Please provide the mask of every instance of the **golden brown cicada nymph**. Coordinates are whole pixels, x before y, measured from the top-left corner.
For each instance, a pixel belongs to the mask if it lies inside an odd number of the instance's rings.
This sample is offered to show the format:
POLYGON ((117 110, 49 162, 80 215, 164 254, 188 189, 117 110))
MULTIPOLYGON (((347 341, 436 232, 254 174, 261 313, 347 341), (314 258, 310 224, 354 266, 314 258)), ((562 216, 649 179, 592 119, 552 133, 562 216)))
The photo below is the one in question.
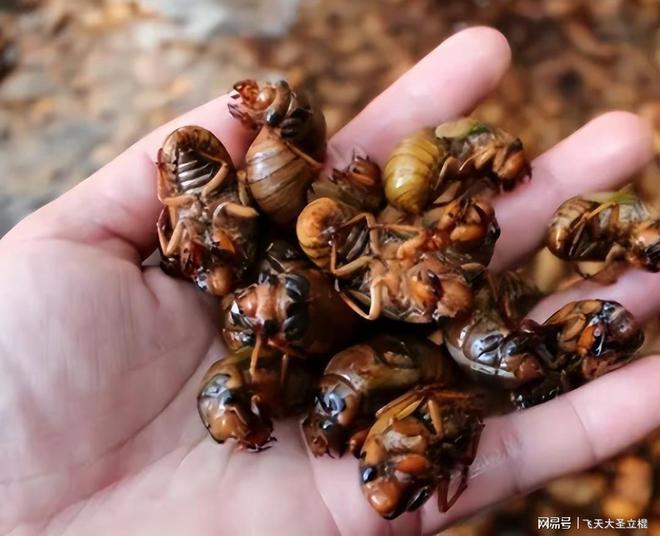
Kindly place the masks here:
POLYGON ((455 370, 453 362, 442 348, 422 339, 409 337, 381 335, 363 343, 352 346, 336 354, 327 365, 308 415, 302 425, 308 445, 315 456, 327 454, 341 456, 347 449, 357 456, 367 431, 373 422, 376 410, 415 385, 435 383, 447 386, 455 380, 455 370))
POLYGON ((223 443, 228 440, 234 440, 239 448, 257 451, 267 448, 267 444, 275 439, 272 435, 273 426, 272 417, 283 417, 296 412, 305 402, 310 391, 311 376, 297 363, 291 363, 284 377, 282 373, 282 363, 281 354, 273 349, 262 348, 259 357, 259 367, 250 373, 249 366, 253 347, 244 346, 223 359, 215 362, 205 374, 198 396, 198 411, 201 419, 213 439, 219 443, 223 443))
POLYGON ((497 275, 489 274, 483 286, 475 293, 474 306, 469 313, 446 323, 444 327, 444 342, 449 352, 458 364, 474 378, 506 388, 516 387, 526 382, 539 378, 541 373, 536 359, 517 355, 508 355, 502 352, 503 343, 507 337, 517 330, 522 320, 542 296, 541 292, 519 274, 514 272, 504 272, 497 275))
POLYGON ((352 336, 357 319, 345 305, 323 273, 310 265, 292 248, 270 247, 269 251, 271 258, 261 270, 256 283, 225 297, 223 301, 224 315, 223 335, 229 347, 233 349, 248 344, 254 347, 252 370, 256 368, 259 347, 266 345, 279 349, 286 359, 293 357, 320 356, 335 351, 352 336), (288 260, 279 258, 283 251, 289 256, 288 260))
POLYGON ((447 390, 440 386, 426 386, 413 389, 387 405, 378 412, 376 421, 369 431, 360 455, 359 472, 363 493, 373 508, 386 519, 392 519, 406 511, 413 511, 421 507, 437 489, 438 495, 438 507, 443 512, 449 509, 467 487, 468 470, 476 455, 480 435, 483 428, 481 405, 476 397, 470 393, 447 390), (461 480, 450 498, 449 493, 452 474, 459 470, 461 480))
POLYGON ((293 223, 305 204, 307 191, 311 182, 316 179, 321 169, 326 150, 326 126, 325 119, 320 109, 312 104, 305 92, 292 90, 286 81, 260 85, 251 79, 235 83, 233 96, 235 101, 229 105, 230 113, 249 128, 260 130, 247 152, 245 160, 245 183, 259 208, 278 224, 287 225, 293 223))
POLYGON ((463 118, 456 121, 443 124, 434 129, 423 129, 402 141, 394 150, 384 169, 385 196, 392 205, 408 213, 420 214, 431 205, 454 199, 463 193, 470 192, 471 196, 486 188, 498 192, 512 189, 532 172, 520 141, 504 131, 470 118, 463 118))
POLYGON ((330 177, 324 177, 311 184, 308 193, 308 202, 321 198, 327 197, 353 207, 360 211, 376 212, 380 209, 384 201, 384 194, 380 167, 368 157, 355 154, 346 168, 342 170, 335 169, 330 177))
POLYGON ((157 224, 160 250, 163 258, 163 268, 171 274, 193 280, 200 288, 219 296, 229 293, 237 282, 241 280, 255 259, 258 213, 241 199, 236 178, 236 173, 229 154, 220 141, 210 132, 200 127, 189 126, 177 129, 167 138, 158 155, 158 198, 164 206, 157 224))
POLYGON ((572 198, 562 204, 556 211, 548 231, 547 244, 551 252, 560 258, 571 261, 603 261, 606 265, 598 276, 608 283, 617 272, 614 262, 623 261, 633 266, 656 272, 660 270, 660 219, 653 217, 650 210, 639 197, 630 191, 623 190, 618 192, 606 192, 572 198), (608 272, 609 267, 613 268, 613 275, 608 272))
POLYGON ((473 284, 483 272, 482 266, 471 262, 469 266, 460 266, 442 253, 443 246, 431 239, 424 229, 416 226, 379 223, 370 212, 359 212, 352 207, 329 198, 319 198, 307 205, 298 219, 296 230, 302 249, 314 263, 330 272, 336 279, 336 285, 348 305, 357 313, 367 319, 373 320, 383 315, 393 319, 416 323, 428 323, 467 311, 471 305, 473 284))
POLYGON ((507 360, 534 363, 540 372, 538 379, 523 386, 511 396, 516 407, 523 408, 541 403, 623 366, 631 361, 644 341, 644 334, 631 313, 617 302, 592 299, 569 303, 540 325, 530 320, 525 320, 519 329, 504 339, 499 349, 507 360))

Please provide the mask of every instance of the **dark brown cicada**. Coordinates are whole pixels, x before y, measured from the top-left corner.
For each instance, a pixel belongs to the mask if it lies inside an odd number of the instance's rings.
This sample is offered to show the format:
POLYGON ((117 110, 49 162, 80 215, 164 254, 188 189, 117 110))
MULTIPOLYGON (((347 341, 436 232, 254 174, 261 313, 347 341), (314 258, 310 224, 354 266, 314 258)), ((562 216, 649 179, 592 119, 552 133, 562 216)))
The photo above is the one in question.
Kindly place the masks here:
POLYGON ((234 166, 226 149, 212 133, 200 127, 188 126, 177 129, 168 136, 158 155, 158 198, 164 206, 157 223, 160 250, 163 258, 163 267, 168 273, 193 280, 200 288, 220 296, 229 293, 255 260, 258 213, 240 196, 234 166))
POLYGON ((313 105, 305 92, 292 90, 286 81, 259 85, 255 80, 244 80, 234 85, 233 101, 229 106, 230 113, 249 128, 260 130, 247 152, 245 162, 245 180, 250 192, 260 209, 278 224, 287 225, 293 223, 306 203, 306 194, 310 183, 318 177, 326 151, 326 123, 320 108, 313 105))
POLYGON ((381 516, 391 520, 406 511, 416 511, 437 489, 439 509, 444 512, 448 510, 467 487, 468 470, 475 457, 483 425, 480 404, 475 396, 468 393, 447 390, 437 386, 426 386, 413 389, 378 411, 376 421, 369 431, 361 452, 359 467, 362 490, 370 504, 381 516), (460 471, 460 481, 450 498, 449 491, 452 475, 456 471, 460 471))
POLYGON ((256 283, 235 292, 223 299, 224 317, 223 335, 230 348, 236 348, 246 344, 254 346, 252 370, 255 369, 259 348, 265 345, 273 347, 283 352, 285 360, 291 357, 317 356, 331 353, 341 347, 352 336, 357 319, 345 305, 323 273, 303 259, 295 249, 279 247, 269 249, 267 254, 271 257, 263 266, 256 283))
POLYGON ((381 208, 384 200, 384 195, 381 175, 381 171, 378 165, 367 157, 355 154, 348 166, 342 170, 335 169, 330 177, 324 177, 311 184, 308 193, 308 202, 320 198, 327 197, 351 206, 361 211, 375 212, 381 208))
POLYGON ((347 448, 354 454, 358 455, 367 431, 373 422, 376 411, 385 404, 414 386, 433 383, 448 386, 455 378, 454 364, 442 347, 437 346, 423 339, 407 337, 380 335, 364 343, 352 346, 336 354, 327 365, 312 406, 303 424, 303 428, 308 445, 315 456, 327 454, 341 456, 347 448))
MULTIPOLYGON (((511 396, 516 407, 524 408, 541 403, 623 366, 631 361, 644 341, 644 334, 631 313, 617 302, 594 299, 569 303, 554 314, 541 325, 526 319, 519 329, 504 339, 499 348, 504 360, 525 363, 531 368, 533 363, 539 373, 537 380, 523 386, 511 396)), ((531 378, 531 373, 524 376, 531 378)))
POLYGON ((253 348, 246 346, 235 351, 223 359, 215 362, 205 374, 198 397, 198 409, 200 417, 212 438, 220 444, 230 439, 236 441, 238 447, 256 451, 263 450, 267 444, 275 439, 272 435, 273 428, 272 417, 283 417, 294 413, 304 405, 311 391, 310 384, 311 376, 297 363, 291 363, 285 376, 282 375, 282 357, 280 353, 271 348, 261 348, 259 358, 259 367, 250 373, 249 366, 253 348))
POLYGON ((385 194, 390 204, 408 213, 420 214, 432 205, 450 201, 467 192, 473 195, 485 189, 496 191, 509 190, 530 174, 530 165, 524 153, 521 141, 502 130, 470 118, 464 118, 443 124, 434 129, 423 129, 402 141, 394 150, 384 169, 385 194))
POLYGON ((605 192, 571 198, 562 204, 556 211, 548 231, 547 244, 551 252, 562 259, 573 261, 604 261, 605 266, 598 276, 602 281, 609 282, 616 274, 617 270, 615 264, 619 261, 654 272, 660 271, 660 219, 654 218, 650 210, 637 195, 627 189, 619 192, 605 192))
POLYGON ((305 207, 298 220, 296 230, 301 247, 313 262, 333 274, 342 296, 351 308, 366 319, 373 320, 383 315, 390 318, 416 323, 428 323, 446 317, 452 317, 469 309, 471 305, 473 283, 483 271, 481 265, 460 266, 444 255, 436 243, 426 239, 426 235, 416 226, 379 224, 370 212, 359 212, 352 207, 329 198, 319 198, 305 207))
POLYGON ((502 341, 517 329, 525 316, 542 296, 539 290, 516 272, 504 272, 497 275, 489 274, 484 284, 475 294, 474 305, 471 311, 467 314, 447 322, 444 327, 444 341, 449 352, 459 365, 477 379, 495 383, 503 387, 512 388, 539 377, 538 362, 534 357, 529 362, 517 355, 506 355, 501 350, 502 341))

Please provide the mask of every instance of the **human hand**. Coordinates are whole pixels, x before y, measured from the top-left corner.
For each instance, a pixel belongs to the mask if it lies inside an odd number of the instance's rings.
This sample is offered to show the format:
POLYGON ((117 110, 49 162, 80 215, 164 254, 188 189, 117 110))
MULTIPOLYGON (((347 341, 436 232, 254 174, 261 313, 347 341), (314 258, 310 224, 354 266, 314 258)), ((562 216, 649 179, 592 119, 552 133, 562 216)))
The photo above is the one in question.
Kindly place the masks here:
MULTIPOLYGON (((236 452, 231 444, 217 445, 207 435, 196 414, 195 399, 202 374, 223 352, 212 302, 186 282, 170 278, 154 267, 143 268, 140 263, 156 246, 155 222, 160 209, 155 190, 155 152, 172 129, 194 123, 215 132, 239 163, 250 140, 248 134, 227 113, 227 97, 220 97, 153 132, 83 183, 22 221, 0 241, 0 532, 16 534, 335 534, 432 533, 458 518, 559 475, 584 468, 610 456, 660 426, 660 357, 648 357, 542 406, 487 421, 466 492, 448 513, 440 514, 433 499, 421 509, 388 522, 380 518, 361 495, 355 459, 348 456, 338 460, 311 457, 303 443, 297 418, 276 423, 274 447, 260 454, 236 452)), ((335 154, 348 156, 357 144, 381 164, 397 141, 418 128, 466 114, 495 87, 509 65, 510 51, 503 36, 488 28, 472 28, 451 37, 381 95, 330 141, 335 154)), ((635 115, 619 112, 600 116, 533 162, 533 180, 499 199, 495 207, 502 231, 493 266, 507 267, 539 246, 552 211, 564 200, 579 193, 618 187, 652 157, 650 134, 635 115)), ((619 300, 642 321, 659 310, 660 276, 632 270, 608 288, 581 283, 542 302, 532 315, 540 320, 566 302, 591 296, 619 300)))

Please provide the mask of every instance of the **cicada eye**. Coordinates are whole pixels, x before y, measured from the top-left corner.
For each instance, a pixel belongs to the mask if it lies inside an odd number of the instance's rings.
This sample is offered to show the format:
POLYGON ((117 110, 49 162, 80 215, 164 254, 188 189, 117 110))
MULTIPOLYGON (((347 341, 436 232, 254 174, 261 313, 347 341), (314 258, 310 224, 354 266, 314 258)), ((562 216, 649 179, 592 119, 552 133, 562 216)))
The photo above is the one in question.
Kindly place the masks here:
POLYGON ((362 469, 361 474, 361 480, 363 484, 365 484, 374 480, 377 478, 378 474, 377 467, 370 465, 362 469))
POLYGON ((332 392, 328 393, 326 397, 326 403, 332 414, 336 415, 342 412, 346 407, 346 403, 342 396, 333 390, 332 392))
POLYGON ((261 271, 258 276, 257 281, 258 284, 267 284, 272 287, 277 286, 278 282, 278 279, 276 275, 265 271, 261 271))
POLYGON ((299 302, 307 301, 306 300, 309 294, 310 287, 309 282, 305 277, 297 274, 288 274, 285 278, 285 286, 286 294, 293 300, 299 302))

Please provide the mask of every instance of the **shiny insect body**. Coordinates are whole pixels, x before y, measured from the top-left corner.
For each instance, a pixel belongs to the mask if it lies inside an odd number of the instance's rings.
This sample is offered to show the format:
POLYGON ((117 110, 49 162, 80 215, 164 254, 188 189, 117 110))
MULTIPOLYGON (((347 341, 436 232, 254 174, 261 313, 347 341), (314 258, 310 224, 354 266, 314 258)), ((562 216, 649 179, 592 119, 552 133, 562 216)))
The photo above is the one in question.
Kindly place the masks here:
POLYGON ((258 214, 241 195, 231 158, 224 146, 212 133, 200 127, 188 126, 176 130, 168 136, 158 155, 158 177, 157 188, 158 198, 164 206, 157 223, 160 250, 163 258, 163 268, 174 275, 192 279, 200 288, 219 296, 227 294, 244 275, 255 259, 258 214))
POLYGON ((319 198, 327 197, 351 206, 361 211, 375 212, 381 208, 384 198, 382 179, 380 167, 368 157, 355 154, 347 167, 342 170, 335 169, 330 177, 325 177, 312 183, 309 189, 307 197, 309 202, 319 198))
POLYGON ((435 383, 447 386, 456 379, 454 365, 451 359, 442 348, 420 338, 380 335, 366 342, 352 346, 336 354, 326 367, 312 406, 303 424, 304 433, 311 451, 317 456, 327 454, 341 456, 347 449, 357 456, 367 431, 373 422, 376 411, 385 404, 416 385, 435 383))
POLYGON ((541 325, 529 320, 524 320, 519 329, 504 340, 500 350, 514 359, 535 360, 542 373, 538 380, 523 386, 512 395, 512 402, 519 407, 528 407, 542 402, 623 366, 631 361, 644 341, 644 334, 631 313, 617 302, 593 299, 568 303, 541 325))
POLYGON ((273 427, 272 417, 283 417, 294 413, 304 405, 311 391, 310 386, 311 375, 296 363, 292 363, 287 372, 286 377, 282 378, 282 366, 281 353, 264 347, 260 352, 259 368, 252 372, 248 369, 253 348, 245 346, 213 364, 204 376, 198 396, 198 411, 201 419, 213 439, 219 443, 223 443, 228 440, 235 440, 239 448, 257 451, 262 450, 275 439, 272 435, 273 427))
MULTIPOLYGON (((624 190, 617 192, 606 192, 572 198, 562 204, 555 213, 548 232, 547 245, 551 252, 562 259, 573 261, 601 261, 605 263, 604 272, 617 261, 623 260, 629 264, 655 272, 660 271, 660 219, 654 219, 646 205, 631 191, 624 190)), ((607 272, 600 278, 608 282, 607 272)))
POLYGON ((354 311, 365 318, 373 320, 383 315, 394 319, 417 323, 429 323, 444 317, 452 317, 470 308, 473 281, 484 269, 474 262, 463 268, 438 251, 441 247, 417 226, 379 224, 371 213, 358 211, 352 207, 328 198, 320 198, 309 204, 300 215, 297 225, 297 235, 302 248, 313 262, 335 276, 337 288, 342 291, 342 296, 354 311))
POLYGON ((260 130, 247 151, 243 178, 256 203, 265 214, 278 224, 287 225, 292 224, 306 203, 306 194, 310 183, 318 177, 326 152, 326 125, 324 116, 317 106, 312 105, 307 95, 301 91, 293 91, 285 81, 260 85, 251 79, 235 83, 233 96, 235 101, 229 104, 230 113, 248 128, 260 130))
POLYGON ((467 487, 468 470, 476 455, 483 424, 479 400, 471 393, 446 390, 441 386, 426 386, 413 389, 378 411, 376 421, 369 431, 360 456, 359 468, 362 491, 370 504, 383 518, 392 519, 406 511, 413 511, 422 506, 434 491, 438 491, 438 507, 443 512, 448 510, 467 487), (456 471, 460 471, 460 481, 450 498, 449 491, 452 475, 456 471))
POLYGON ((502 130, 470 118, 463 118, 456 121, 442 124, 435 129, 423 129, 402 141, 394 150, 384 169, 385 196, 392 205, 408 213, 420 214, 433 205, 443 204, 467 193, 472 197, 487 189, 498 192, 512 189, 532 172, 523 150, 521 141, 502 130))
POLYGON ((261 270, 257 282, 228 296, 223 300, 224 314, 223 336, 231 349, 247 344, 254 346, 252 369, 256 367, 259 347, 266 345, 276 348, 283 352, 285 361, 290 357, 301 357, 325 355, 335 351, 351 337, 357 318, 345 305, 323 273, 305 261, 291 248, 274 251, 270 248, 271 258, 261 270), (285 250, 291 256, 287 259, 276 258, 285 250))
POLYGON ((542 374, 537 359, 518 354, 510 355, 503 353, 503 341, 517 329, 525 316, 542 296, 539 290, 516 272, 504 272, 497 275, 489 274, 483 285, 476 293, 472 310, 467 314, 447 322, 444 327, 444 342, 449 352, 458 364, 476 379, 508 388, 516 387, 526 382, 539 378, 542 374))

